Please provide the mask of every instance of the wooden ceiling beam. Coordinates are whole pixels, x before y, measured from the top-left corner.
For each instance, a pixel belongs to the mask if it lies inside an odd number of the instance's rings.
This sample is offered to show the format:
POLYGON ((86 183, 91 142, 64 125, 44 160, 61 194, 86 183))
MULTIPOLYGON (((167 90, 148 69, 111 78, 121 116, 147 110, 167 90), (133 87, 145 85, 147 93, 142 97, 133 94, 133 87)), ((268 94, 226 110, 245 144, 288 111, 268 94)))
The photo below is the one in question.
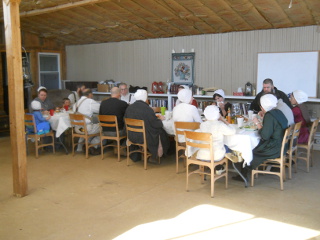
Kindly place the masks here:
POLYGON ((58 11, 65 10, 77 7, 80 7, 91 4, 96 4, 98 3, 110 1, 111 0, 81 0, 83 1, 73 2, 69 3, 60 5, 53 7, 41 9, 31 10, 33 11, 22 12, 20 13, 20 17, 27 17, 45 14, 58 11))

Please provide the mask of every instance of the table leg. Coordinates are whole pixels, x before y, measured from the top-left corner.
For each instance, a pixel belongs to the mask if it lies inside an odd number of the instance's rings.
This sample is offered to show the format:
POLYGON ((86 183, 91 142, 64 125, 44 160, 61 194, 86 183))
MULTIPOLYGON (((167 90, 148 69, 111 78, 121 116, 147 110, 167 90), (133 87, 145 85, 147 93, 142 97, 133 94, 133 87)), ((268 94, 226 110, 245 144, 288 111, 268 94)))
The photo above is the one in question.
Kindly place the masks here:
POLYGON ((62 135, 60 135, 58 139, 59 139, 59 143, 62 145, 65 150, 66 154, 68 154, 69 153, 65 145, 64 144, 62 139, 61 138, 62 135))
POLYGON ((232 162, 233 167, 236 171, 241 177, 244 181, 246 189, 248 187, 248 183, 247 179, 243 176, 239 170, 238 170, 233 161, 232 162))

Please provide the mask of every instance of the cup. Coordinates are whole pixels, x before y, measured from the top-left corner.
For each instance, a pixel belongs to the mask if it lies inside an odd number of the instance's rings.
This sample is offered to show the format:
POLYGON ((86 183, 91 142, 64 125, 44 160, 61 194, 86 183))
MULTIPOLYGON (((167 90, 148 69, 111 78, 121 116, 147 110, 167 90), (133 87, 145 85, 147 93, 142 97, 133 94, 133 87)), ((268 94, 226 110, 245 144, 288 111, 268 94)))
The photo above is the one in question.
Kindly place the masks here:
POLYGON ((161 115, 165 115, 166 107, 162 107, 160 108, 161 110, 161 115))
POLYGON ((252 118, 253 120, 256 116, 257 119, 258 115, 256 114, 252 114, 252 118))
POLYGON ((64 106, 64 108, 67 112, 69 107, 69 106, 64 106))
POLYGON ((248 112, 248 119, 251 120, 252 120, 253 116, 253 112, 254 111, 250 110, 248 112))
POLYGON ((50 109, 50 115, 53 116, 54 114, 54 109, 50 109))
POLYGON ((239 128, 242 127, 243 127, 244 118, 237 118, 237 124, 239 128))

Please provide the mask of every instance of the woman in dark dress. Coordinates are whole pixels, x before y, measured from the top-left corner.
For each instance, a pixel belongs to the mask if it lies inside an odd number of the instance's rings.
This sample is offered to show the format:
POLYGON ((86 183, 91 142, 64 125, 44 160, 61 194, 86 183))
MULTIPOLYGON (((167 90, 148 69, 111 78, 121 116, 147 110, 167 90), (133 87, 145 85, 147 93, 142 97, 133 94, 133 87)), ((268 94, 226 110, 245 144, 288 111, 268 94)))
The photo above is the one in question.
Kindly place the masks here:
POLYGON ((309 130, 308 126, 311 122, 309 114, 307 107, 304 103, 308 100, 308 95, 304 92, 300 90, 296 90, 291 94, 290 99, 291 104, 295 107, 292 108, 295 123, 302 121, 299 137, 298 140, 299 145, 301 143, 306 143, 308 142, 309 134, 309 130))
POLYGON ((232 106, 232 104, 228 102, 225 102, 225 94, 223 90, 221 89, 219 89, 214 92, 213 99, 217 102, 213 104, 217 106, 218 106, 220 111, 220 113, 222 117, 226 117, 227 114, 229 109, 231 110, 232 106))

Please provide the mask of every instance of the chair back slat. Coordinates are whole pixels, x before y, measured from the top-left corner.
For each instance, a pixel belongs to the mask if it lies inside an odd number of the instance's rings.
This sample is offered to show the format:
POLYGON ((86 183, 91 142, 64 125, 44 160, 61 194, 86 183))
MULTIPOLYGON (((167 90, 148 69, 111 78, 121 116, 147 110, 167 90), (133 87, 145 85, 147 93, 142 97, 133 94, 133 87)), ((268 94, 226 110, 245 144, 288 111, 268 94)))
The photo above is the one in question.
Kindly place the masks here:
POLYGON ((144 121, 143 120, 135 119, 125 118, 125 121, 127 130, 127 134, 129 137, 129 132, 133 132, 142 133, 143 135, 144 142, 146 142, 146 138, 145 129, 144 121))
POLYGON ((302 122, 299 122, 295 124, 293 129, 291 133, 290 145, 290 149, 293 150, 297 147, 299 135, 300 135, 300 131, 302 122))
POLYGON ((36 134, 37 132, 37 128, 35 122, 34 115, 32 114, 25 114, 25 126, 32 126, 33 128, 34 133, 36 134))
POLYGON ((178 135, 184 135, 184 131, 188 130, 192 131, 196 130, 200 128, 200 123, 198 122, 174 122, 175 130, 175 137, 177 142, 178 140, 178 135))
POLYGON ((290 127, 288 127, 285 131, 282 142, 281 150, 281 154, 280 158, 283 159, 285 157, 286 153, 285 149, 287 145, 289 148, 289 142, 291 138, 291 135, 290 134, 293 128, 291 125, 290 127))
POLYGON ((99 122, 101 127, 111 127, 116 128, 117 132, 118 131, 118 127, 117 118, 115 115, 98 115, 99 122))
MULTIPOLYGON (((200 148, 205 149, 210 149, 211 152, 212 150, 212 134, 210 133, 198 132, 184 131, 186 142, 186 148, 188 152, 188 147, 200 148)), ((211 156, 213 156, 212 154, 211 156)))
MULTIPOLYGON (((82 114, 70 114, 72 113, 69 114, 71 126, 73 127, 78 126, 82 126, 84 130, 85 134, 87 131, 86 123, 85 119, 86 119, 84 115, 82 114)), ((73 130, 74 132, 74 129, 73 130)))

